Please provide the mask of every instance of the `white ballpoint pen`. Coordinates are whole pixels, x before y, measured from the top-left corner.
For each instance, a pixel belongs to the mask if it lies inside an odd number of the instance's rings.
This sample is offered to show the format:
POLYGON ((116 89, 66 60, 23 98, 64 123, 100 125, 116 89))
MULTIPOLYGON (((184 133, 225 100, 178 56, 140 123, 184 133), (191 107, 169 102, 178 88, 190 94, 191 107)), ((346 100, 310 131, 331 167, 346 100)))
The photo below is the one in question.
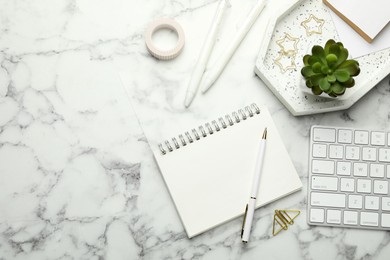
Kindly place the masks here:
POLYGON ((257 158, 252 185, 249 202, 246 206, 243 222, 241 234, 241 238, 242 242, 246 243, 248 242, 251 230, 252 222, 256 205, 256 199, 258 192, 260 181, 263 163, 264 156, 265 152, 267 135, 267 128, 265 128, 261 139, 257 158))
POLYGON ((218 31, 219 30, 223 15, 226 8, 229 4, 227 0, 221 0, 219 4, 213 21, 208 33, 205 41, 203 44, 202 49, 193 72, 188 86, 184 103, 185 107, 189 107, 196 94, 197 91, 208 61, 212 49, 215 42, 218 31))
POLYGON ((211 66, 209 71, 204 75, 201 85, 201 92, 204 93, 211 87, 218 78, 231 58, 246 35, 254 23, 261 12, 264 8, 266 4, 266 0, 259 0, 255 6, 251 10, 243 24, 240 28, 235 37, 230 43, 222 54, 215 63, 211 66))

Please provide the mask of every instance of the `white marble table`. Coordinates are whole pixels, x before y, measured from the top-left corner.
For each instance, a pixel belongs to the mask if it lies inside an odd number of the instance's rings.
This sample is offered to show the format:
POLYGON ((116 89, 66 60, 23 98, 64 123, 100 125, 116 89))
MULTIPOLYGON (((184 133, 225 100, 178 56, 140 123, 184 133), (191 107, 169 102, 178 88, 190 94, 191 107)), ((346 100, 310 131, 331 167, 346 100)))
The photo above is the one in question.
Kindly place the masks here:
MULTIPOLYGON (((390 129, 390 89, 388 76, 348 111, 294 118, 254 74, 253 68, 261 35, 257 34, 267 16, 260 18, 230 63, 218 84, 238 84, 259 88, 265 98, 261 101, 269 107, 296 168, 304 184, 302 191, 256 211, 253 237, 247 246, 242 245, 239 238, 241 219, 237 219, 189 240, 186 236, 146 141, 128 102, 117 75, 118 66, 137 73, 138 79, 157 62, 146 51, 142 35, 148 23, 156 17, 165 16, 174 17, 186 25, 186 33, 205 29, 216 5, 215 1, 157 1, 111 0, 89 1, 82 0, 32 1, 1 1, 0 18, 0 259, 268 259, 390 259, 390 232, 311 227, 306 224, 306 200, 308 141, 309 129, 312 124, 327 124, 384 129, 390 129), (272 211, 277 208, 295 208, 303 211, 291 229, 275 237, 271 235, 272 211)), ((175 61, 166 63, 167 68, 189 76, 199 47, 188 41, 183 56, 189 58, 187 66, 175 68, 175 61)), ((241 4, 241 19, 255 1, 251 0, 241 4)), ((162 78, 162 83, 168 83, 175 78, 162 78)), ((219 91, 217 86, 211 91, 219 91)))

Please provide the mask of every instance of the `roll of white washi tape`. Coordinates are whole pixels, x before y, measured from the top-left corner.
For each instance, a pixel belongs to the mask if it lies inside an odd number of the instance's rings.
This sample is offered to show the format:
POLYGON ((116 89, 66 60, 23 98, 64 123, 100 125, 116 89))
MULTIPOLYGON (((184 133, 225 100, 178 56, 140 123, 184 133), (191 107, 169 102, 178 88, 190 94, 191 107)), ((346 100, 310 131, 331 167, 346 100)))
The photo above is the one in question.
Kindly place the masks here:
POLYGON ((146 46, 151 55, 161 60, 169 60, 177 57, 181 52, 184 46, 184 32, 182 28, 179 23, 172 19, 168 18, 161 18, 152 22, 148 27, 145 33, 145 40, 146 46), (154 45, 152 40, 152 36, 156 31, 161 29, 169 29, 177 33, 178 39, 176 46, 170 50, 163 50, 159 49, 154 45))

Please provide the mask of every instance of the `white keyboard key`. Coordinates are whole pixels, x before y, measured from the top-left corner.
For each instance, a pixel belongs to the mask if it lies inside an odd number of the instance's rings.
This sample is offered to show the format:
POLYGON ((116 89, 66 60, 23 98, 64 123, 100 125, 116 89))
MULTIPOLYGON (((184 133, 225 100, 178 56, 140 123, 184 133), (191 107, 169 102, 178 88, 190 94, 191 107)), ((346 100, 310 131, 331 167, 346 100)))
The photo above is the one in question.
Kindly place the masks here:
POLYGON ((388 165, 386 166, 387 178, 390 178, 390 165, 388 165))
POLYGON ((378 220, 378 213, 370 212, 361 212, 360 217, 360 225, 367 226, 377 226, 379 225, 378 220))
POLYGON ((370 177, 379 178, 383 178, 385 174, 385 168, 383 164, 371 164, 370 167, 370 177))
POLYGON ((324 209, 311 209, 310 212, 310 221, 312 222, 323 223, 324 221, 324 209))
POLYGON ((346 146, 345 156, 347 160, 359 160, 360 158, 360 147, 356 146, 346 146))
POLYGON ((318 190, 337 191, 338 185, 338 178, 336 177, 328 177, 316 176, 312 176, 312 189, 318 190))
POLYGON ((390 149, 382 148, 380 148, 379 151, 379 159, 377 159, 381 162, 390 162, 390 149))
POLYGON ((381 226, 384 227, 390 227, 390 214, 382 214, 381 219, 381 226))
POLYGON ((351 144, 352 142, 352 130, 351 130, 342 129, 338 130, 338 142, 341 143, 346 143, 351 144))
POLYGON ((365 199, 365 209, 376 210, 380 209, 379 208, 379 197, 373 196, 366 196, 365 199))
POLYGON ((321 128, 315 127, 313 130, 313 140, 319 142, 330 142, 334 143, 336 140, 336 131, 335 129, 327 128, 321 128))
POLYGON ((376 148, 368 147, 363 147, 362 152, 362 159, 365 161, 376 161, 376 148))
POLYGON ((341 211, 339 210, 327 210, 327 223, 336 224, 340 224, 341 222, 341 211))
POLYGON ((357 218, 358 220, 358 212, 352 211, 344 211, 344 224, 349 225, 357 225, 358 223, 357 218))
POLYGON ((368 144, 369 140, 369 135, 368 131, 361 131, 357 130, 356 132, 355 130, 355 144, 368 144))
POLYGON ((340 190, 344 192, 354 192, 355 187, 355 180, 351 178, 341 178, 340 181, 340 190))
POLYGON ((329 158, 334 159, 342 159, 344 154, 343 155, 344 149, 343 151, 343 146, 339 145, 329 145, 329 158))
POLYGON ((357 192, 362 193, 371 193, 371 180, 369 179, 358 179, 357 182, 357 192))
POLYGON ((352 209, 362 209, 363 203, 363 197, 360 195, 349 195, 348 198, 348 207, 352 209))
POLYGON ((383 132, 378 132, 372 131, 371 134, 371 145, 373 145, 384 146, 385 144, 385 133, 383 132))
POLYGON ((322 193, 312 192, 311 195, 311 202, 310 202, 312 206, 335 207, 338 208, 344 208, 346 203, 345 202, 345 194, 329 193, 322 193))
POLYGON ((382 210, 386 211, 390 211, 390 197, 382 197, 382 210))
POLYGON ((390 132, 346 129, 328 126, 313 126, 311 134, 310 172, 308 211, 308 222, 315 225, 361 228, 365 227, 378 230, 390 230, 390 132))
POLYGON ((347 176, 351 175, 351 163, 349 162, 337 162, 337 168, 336 166, 337 170, 336 171, 337 175, 347 175, 347 176))
POLYGON ((388 181, 376 180, 374 180, 374 193, 377 194, 383 194, 385 195, 389 193, 389 185, 388 181))
POLYGON ((361 176, 363 177, 368 176, 368 167, 367 163, 354 163, 353 175, 356 176, 361 176))
POLYGON ((335 173, 334 172, 335 165, 334 161, 318 160, 313 160, 312 163, 312 172, 314 173, 327 174, 331 175, 335 173))
POLYGON ((324 144, 313 144, 312 152, 313 156, 314 157, 321 158, 325 158, 327 155, 327 146, 324 144))

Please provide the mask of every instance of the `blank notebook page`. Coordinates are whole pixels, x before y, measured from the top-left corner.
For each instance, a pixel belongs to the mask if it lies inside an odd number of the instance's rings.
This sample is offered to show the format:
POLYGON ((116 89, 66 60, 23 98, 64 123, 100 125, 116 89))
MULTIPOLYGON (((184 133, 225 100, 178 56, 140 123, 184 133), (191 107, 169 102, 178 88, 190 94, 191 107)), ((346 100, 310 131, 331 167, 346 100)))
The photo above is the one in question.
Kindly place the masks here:
MULTIPOLYGON (((357 28, 361 30, 366 36, 362 35, 365 39, 369 41, 374 39, 380 32, 390 21, 390 0, 376 0, 372 1, 368 0, 323 0, 329 6, 345 20, 356 30, 357 28), (366 39, 367 36, 370 39, 366 39)), ((358 33, 362 34, 361 32, 358 33)))
MULTIPOLYGON (((201 138, 178 149, 162 154, 158 146, 151 146, 164 179, 189 237, 194 236, 243 214, 249 197, 256 159, 262 134, 266 126, 268 130, 266 151, 257 202, 257 207, 264 205, 300 189, 302 185, 269 113, 265 107, 261 107, 260 113, 225 128, 201 138)), ((198 126, 192 125, 189 129, 198 126)))

